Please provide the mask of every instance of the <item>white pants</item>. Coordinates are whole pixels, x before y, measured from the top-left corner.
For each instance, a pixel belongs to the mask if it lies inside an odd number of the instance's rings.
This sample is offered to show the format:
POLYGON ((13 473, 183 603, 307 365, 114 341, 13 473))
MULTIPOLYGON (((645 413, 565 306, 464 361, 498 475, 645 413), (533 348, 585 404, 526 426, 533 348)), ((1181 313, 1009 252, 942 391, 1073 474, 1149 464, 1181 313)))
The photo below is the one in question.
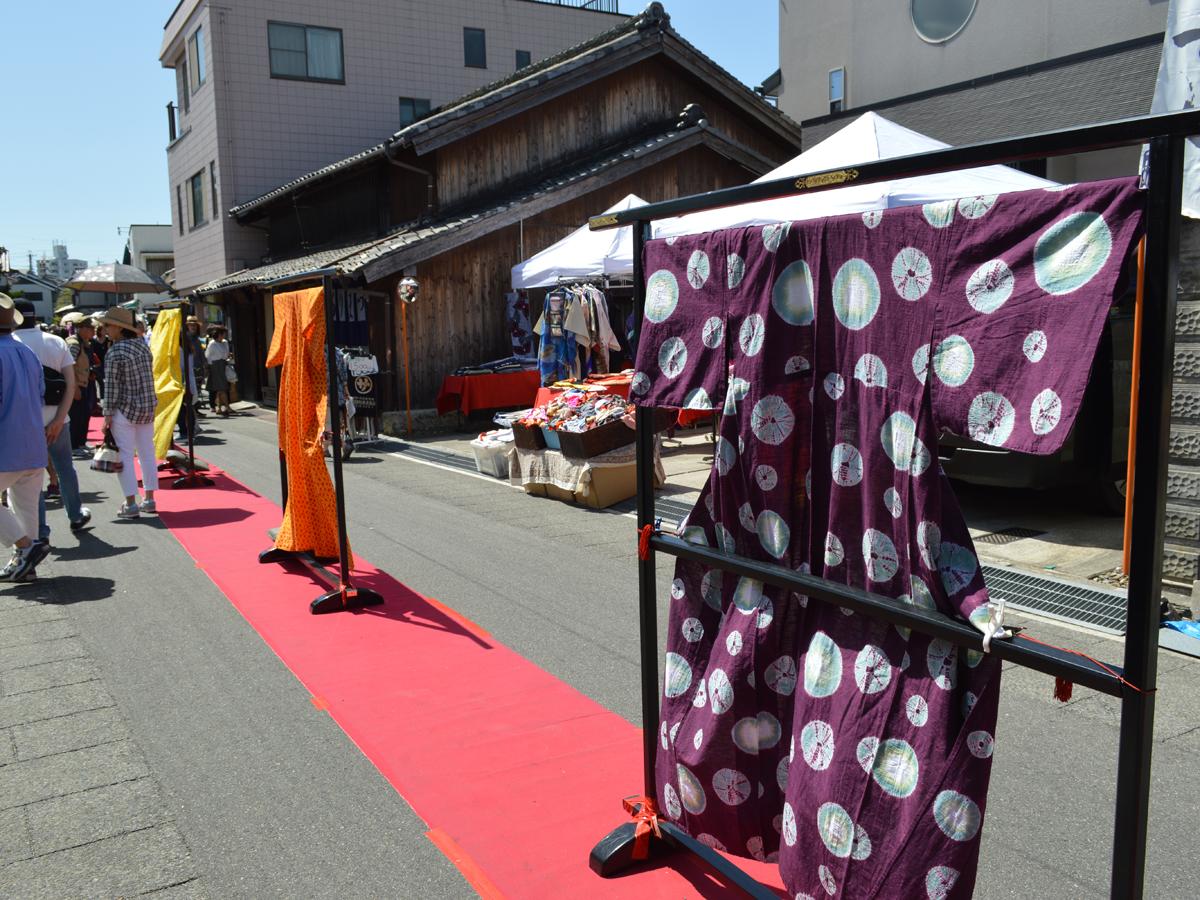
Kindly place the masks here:
POLYGON ((113 414, 111 430, 118 448, 123 468, 118 474, 120 486, 124 497, 137 496, 137 478, 134 462, 135 451, 141 464, 143 488, 147 491, 154 491, 158 489, 157 463, 154 446, 154 424, 132 424, 119 410, 113 414))
POLYGON ((0 506, 0 546, 13 546, 24 536, 36 541, 38 534, 38 508, 45 468, 20 471, 0 471, 0 491, 7 490, 8 506, 0 506))

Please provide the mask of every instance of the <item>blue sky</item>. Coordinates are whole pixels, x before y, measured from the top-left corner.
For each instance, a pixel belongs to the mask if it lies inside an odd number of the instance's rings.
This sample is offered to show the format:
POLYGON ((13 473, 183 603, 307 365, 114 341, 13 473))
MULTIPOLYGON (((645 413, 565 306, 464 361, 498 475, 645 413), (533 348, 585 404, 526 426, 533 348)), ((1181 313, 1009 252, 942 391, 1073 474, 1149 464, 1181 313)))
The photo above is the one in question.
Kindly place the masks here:
MULTIPOLYGON (((7 134, 0 146, 0 245, 9 248, 14 266, 26 268, 28 255, 49 255, 52 241, 63 240, 72 256, 93 262, 114 260, 124 251, 126 225, 170 221, 166 153, 166 103, 174 98, 173 73, 160 67, 156 59, 163 27, 177 0, 122 0, 116 5, 85 0, 5 3, 4 33, 22 37, 10 43, 0 81, 6 109, 7 134)), ((666 0, 665 5, 678 32, 750 86, 758 83, 778 67, 778 0, 666 0)), ((648 0, 619 0, 622 13, 641 12, 648 0)))

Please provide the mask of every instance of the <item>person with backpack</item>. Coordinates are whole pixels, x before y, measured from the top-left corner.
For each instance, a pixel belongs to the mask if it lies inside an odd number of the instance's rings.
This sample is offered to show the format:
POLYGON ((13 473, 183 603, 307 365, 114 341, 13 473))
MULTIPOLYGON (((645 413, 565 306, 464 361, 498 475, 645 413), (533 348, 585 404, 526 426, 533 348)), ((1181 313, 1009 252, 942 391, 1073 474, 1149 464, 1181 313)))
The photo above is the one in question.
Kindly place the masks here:
MULTIPOLYGON (((72 531, 80 531, 91 520, 91 511, 81 505, 79 485, 75 471, 68 418, 75 394, 75 361, 65 340, 38 328, 35 308, 31 302, 17 300, 16 309, 23 315, 23 321, 13 333, 15 339, 34 352, 42 366, 44 389, 42 404, 42 416, 50 463, 57 474, 60 495, 72 531)), ((39 498, 39 526, 38 541, 49 543, 50 530, 46 522, 46 499, 44 491, 39 498)))
POLYGON ((47 450, 41 412, 44 391, 42 370, 35 353, 13 338, 12 333, 24 318, 8 294, 0 293, 0 490, 7 493, 7 506, 0 506, 0 546, 13 548, 13 557, 0 571, 0 581, 27 582, 36 579, 36 567, 49 552, 48 545, 36 542, 38 497, 41 491, 43 474, 47 461, 47 450))

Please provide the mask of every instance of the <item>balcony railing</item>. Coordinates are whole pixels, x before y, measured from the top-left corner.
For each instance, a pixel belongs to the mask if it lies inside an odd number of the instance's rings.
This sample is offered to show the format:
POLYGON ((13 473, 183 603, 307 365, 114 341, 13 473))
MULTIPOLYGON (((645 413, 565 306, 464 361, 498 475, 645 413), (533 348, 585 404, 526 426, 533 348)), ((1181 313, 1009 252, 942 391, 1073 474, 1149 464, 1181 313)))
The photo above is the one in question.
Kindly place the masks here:
POLYGON ((181 130, 178 111, 173 101, 166 104, 166 109, 168 124, 169 143, 173 143, 181 133, 181 130))
POLYGON ((618 0, 532 0, 532 2, 547 3, 545 4, 564 6, 606 13, 619 13, 618 0))

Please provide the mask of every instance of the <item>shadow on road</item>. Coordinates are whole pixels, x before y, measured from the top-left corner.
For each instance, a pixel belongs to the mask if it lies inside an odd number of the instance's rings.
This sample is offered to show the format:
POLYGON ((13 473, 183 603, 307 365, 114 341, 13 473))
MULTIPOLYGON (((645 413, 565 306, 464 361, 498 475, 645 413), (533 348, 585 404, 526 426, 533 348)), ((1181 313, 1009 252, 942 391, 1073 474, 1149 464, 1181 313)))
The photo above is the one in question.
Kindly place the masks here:
POLYGON ((28 601, 51 605, 62 605, 103 600, 113 596, 115 583, 112 579, 100 577, 72 575, 55 575, 33 583, 12 585, 5 591, 28 601))
POLYGON ((252 515, 251 511, 231 507, 215 509, 202 509, 160 513, 161 524, 172 529, 179 528, 191 528, 212 526, 232 523, 244 520, 252 515))

